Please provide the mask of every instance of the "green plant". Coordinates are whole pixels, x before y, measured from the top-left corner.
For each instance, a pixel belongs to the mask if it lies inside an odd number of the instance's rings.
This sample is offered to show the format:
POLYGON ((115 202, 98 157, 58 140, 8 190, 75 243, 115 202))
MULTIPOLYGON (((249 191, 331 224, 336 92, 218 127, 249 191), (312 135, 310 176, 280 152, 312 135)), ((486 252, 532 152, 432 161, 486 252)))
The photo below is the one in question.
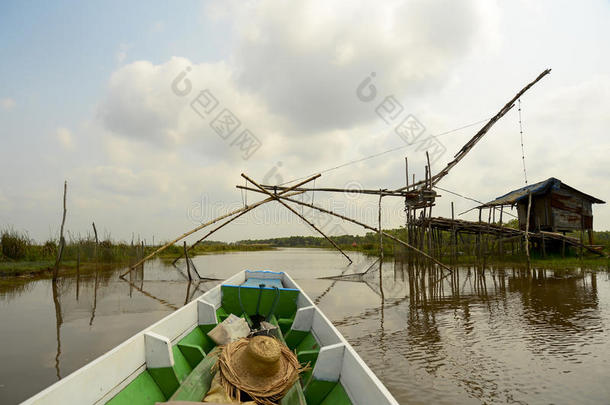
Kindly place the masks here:
POLYGON ((2 232, 0 240, 2 255, 8 258, 15 260, 23 259, 26 255, 31 242, 27 234, 18 232, 14 230, 10 229, 2 232))
POLYGON ((56 255, 57 249, 57 245, 55 241, 53 240, 47 240, 42 247, 42 256, 45 257, 53 257, 56 255))

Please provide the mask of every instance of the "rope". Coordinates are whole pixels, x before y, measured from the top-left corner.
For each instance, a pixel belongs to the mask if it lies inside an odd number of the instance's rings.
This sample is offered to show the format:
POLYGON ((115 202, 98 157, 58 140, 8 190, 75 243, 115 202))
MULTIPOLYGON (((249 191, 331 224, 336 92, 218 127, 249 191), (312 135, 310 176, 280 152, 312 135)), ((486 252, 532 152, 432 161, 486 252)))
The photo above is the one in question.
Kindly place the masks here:
POLYGON ((518 103, 519 127, 520 132, 520 136, 522 153, 522 160, 525 183, 526 186, 528 184, 527 177, 525 159, 524 145, 523 138, 522 117, 521 101, 519 98, 518 103))
POLYGON ((262 298, 263 289, 265 286, 265 284, 259 284, 259 291, 257 303, 255 315, 259 315, 261 298, 262 298))
MULTIPOLYGON (((287 184, 308 178, 315 174, 322 174, 358 163, 368 160, 393 152, 410 147, 412 144, 406 144, 401 146, 390 149, 358 159, 354 160, 335 166, 322 170, 314 172, 315 173, 309 175, 297 178, 278 184, 279 186, 283 186, 287 184)), ((430 136, 436 138, 447 135, 460 130, 464 129, 489 121, 490 117, 486 119, 482 120, 453 129, 436 135, 430 136)))
POLYGON ((274 287, 276 293, 272 306, 265 319, 268 323, 270 321, 271 317, 275 313, 277 306, 279 302, 280 292, 278 288, 279 287, 273 286, 273 289, 274 287))
MULTIPOLYGON (((312 197, 311 204, 314 205, 315 192, 316 184, 316 179, 314 179, 314 184, 313 186, 314 190, 312 192, 312 197)), ((315 209, 312 213, 314 221, 317 217, 317 212, 315 209)))
POLYGON ((243 306, 241 296, 241 285, 239 285, 238 288, 238 301, 243 314, 244 314, 246 321, 251 329, 253 327, 253 323, 250 318, 243 306))

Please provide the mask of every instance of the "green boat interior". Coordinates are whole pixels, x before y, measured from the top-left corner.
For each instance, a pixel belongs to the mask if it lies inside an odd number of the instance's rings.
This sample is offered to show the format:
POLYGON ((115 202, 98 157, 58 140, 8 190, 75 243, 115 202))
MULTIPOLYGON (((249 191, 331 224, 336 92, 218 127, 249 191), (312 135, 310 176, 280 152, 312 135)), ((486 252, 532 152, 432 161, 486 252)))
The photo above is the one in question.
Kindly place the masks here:
MULTIPOLYGON (((221 306, 216 311, 218 324, 232 314, 250 319, 261 314, 279 329, 279 339, 294 352, 302 365, 309 365, 309 370, 305 371, 281 401, 281 405, 349 405, 353 404, 339 381, 323 381, 313 378, 313 372, 320 350, 320 345, 311 331, 294 330, 291 328, 297 311, 297 300, 300 290, 283 287, 282 278, 250 278, 240 285, 221 285, 221 306)), ((172 346, 174 361, 174 367, 148 368, 143 371, 106 404, 111 405, 153 405, 158 402, 175 401, 202 401, 211 386, 219 353, 215 343, 207 334, 217 324, 209 324, 196 327, 172 346)))

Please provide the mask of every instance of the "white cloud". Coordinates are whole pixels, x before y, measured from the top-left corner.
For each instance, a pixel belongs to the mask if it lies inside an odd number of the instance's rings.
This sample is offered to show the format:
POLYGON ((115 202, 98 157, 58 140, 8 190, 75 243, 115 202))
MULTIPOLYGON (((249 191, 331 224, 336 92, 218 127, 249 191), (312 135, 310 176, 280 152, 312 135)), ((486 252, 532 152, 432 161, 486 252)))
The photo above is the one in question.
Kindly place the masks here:
POLYGON ((399 99, 413 99, 423 94, 440 88, 447 79, 452 69, 481 44, 494 37, 486 18, 495 11, 483 1, 452 2, 447 0, 399 2, 332 2, 322 0, 294 3, 263 1, 245 4, 241 2, 217 2, 208 7, 208 15, 214 18, 225 18, 232 23, 238 35, 234 59, 240 85, 262 96, 274 113, 284 116, 303 130, 317 130, 347 128, 371 119, 366 112, 371 108, 356 98, 356 88, 371 71, 376 73, 374 84, 379 90, 379 99, 392 93, 399 99))
POLYGON ((4 98, 0 99, 0 105, 4 110, 8 110, 12 109, 15 105, 16 104, 14 99, 10 98, 4 98))
MULTIPOLYGON (((610 102, 607 55, 601 51, 610 37, 589 21, 604 21, 599 10, 589 5, 569 6, 578 11, 578 31, 566 31, 573 14, 551 3, 539 3, 525 10, 519 4, 469 0, 461 4, 446 1, 332 2, 312 1, 289 3, 264 1, 252 2, 211 2, 206 17, 218 19, 224 30, 211 55, 189 46, 194 38, 185 38, 183 57, 160 60, 157 53, 142 56, 150 60, 130 61, 126 44, 118 48, 117 67, 109 79, 93 122, 79 123, 78 141, 67 128, 55 133, 63 148, 80 148, 60 162, 50 159, 39 169, 49 174, 38 188, 25 181, 11 188, 11 198, 21 195, 32 207, 16 206, 5 216, 21 219, 40 234, 47 235, 45 219, 56 213, 31 215, 40 206, 58 207, 58 185, 68 176, 75 208, 70 212, 74 228, 89 229, 92 218, 111 231, 114 237, 126 238, 134 231, 169 239, 194 225, 189 212, 203 201, 211 206, 207 218, 225 208, 241 204, 241 194, 233 186, 243 184, 242 171, 257 180, 285 181, 323 170, 401 145, 401 139, 374 112, 383 97, 392 94, 427 127, 427 133, 439 133, 492 115, 520 88, 548 65, 555 70, 522 98, 527 166, 530 182, 554 176, 579 189, 609 201, 606 128, 610 125, 605 108, 610 102), (224 141, 210 127, 210 123, 224 107, 232 111, 240 122, 260 139, 263 145, 250 160, 243 160, 239 150, 231 144, 237 134, 224 141), (220 102, 211 115, 200 118, 190 105, 205 88, 220 102), (374 70, 377 99, 367 103, 356 98, 356 86, 374 70), (186 96, 176 95, 171 85, 183 71, 192 87, 186 96), (545 18, 522 19, 528 12, 545 18), (231 56, 218 60, 218 53, 231 56)), ((439 185, 481 200, 492 199, 523 183, 517 115, 513 109, 439 185)), ((409 172, 422 179, 425 154, 412 147, 323 174, 315 185, 339 187, 354 181, 367 188, 398 187, 404 184, 404 155, 409 157, 409 172)), ((260 214, 286 211, 274 203, 215 235, 226 240, 311 232, 292 218, 289 224, 258 226, 252 222, 260 214)), ((352 200, 340 194, 332 197, 338 211, 344 209, 367 222, 376 223, 376 199, 364 197, 352 200), (364 207, 367 211, 354 211, 352 207, 364 207)), ((483 124, 440 138, 448 151, 433 167, 437 172, 483 124)), ((448 217, 452 200, 457 214, 475 204, 443 192, 432 213, 448 217)), ((398 208, 383 218, 387 228, 403 224, 400 199, 383 203, 398 208)), ((595 228, 608 229, 610 213, 606 206, 595 206, 595 228)), ((329 202, 329 195, 315 193, 315 203, 329 202)), ((250 204, 261 196, 248 193, 250 204)), ((178 93, 187 81, 178 80, 178 93)), ((166 22, 167 33, 174 27, 166 22)), ((139 50, 148 49, 138 41, 139 50)))
POLYGON ((72 132, 68 129, 62 127, 57 129, 55 134, 57 139, 62 147, 67 150, 73 150, 75 146, 72 132))

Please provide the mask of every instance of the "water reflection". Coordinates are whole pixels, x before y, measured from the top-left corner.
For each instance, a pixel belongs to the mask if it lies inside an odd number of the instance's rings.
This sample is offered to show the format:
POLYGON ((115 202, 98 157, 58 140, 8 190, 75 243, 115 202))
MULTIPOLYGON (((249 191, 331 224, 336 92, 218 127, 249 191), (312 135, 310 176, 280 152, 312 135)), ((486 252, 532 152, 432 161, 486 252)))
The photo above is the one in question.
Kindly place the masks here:
MULTIPOLYGON (((449 275, 424 265, 395 262, 394 266, 384 262, 382 273, 370 272, 360 276, 361 281, 377 293, 390 296, 377 307, 370 307, 358 314, 351 313, 333 322, 349 332, 350 340, 364 352, 371 352, 369 359, 383 373, 390 369, 397 373, 387 372, 385 380, 401 402, 467 403, 473 399, 483 402, 554 402, 588 402, 607 397, 608 389, 599 383, 599 376, 568 381, 564 375, 586 373, 583 364, 602 369, 606 362, 598 355, 608 351, 608 309, 600 311, 598 274, 581 270, 557 272, 543 269, 493 268, 465 267, 449 275), (368 275, 378 274, 377 290, 368 275), (374 317, 378 319, 378 329, 369 326, 374 317), (556 381, 562 381, 566 388, 556 389, 556 381), (435 381, 427 388, 422 379, 435 381), (578 397, 586 385, 587 395, 578 397), (388 359, 395 365, 388 368, 388 359)), ((608 291, 607 275, 602 288, 608 291)))
POLYGON ((333 251, 285 249, 274 252, 255 252, 202 256, 192 259, 205 279, 188 282, 179 261, 177 269, 161 261, 154 261, 132 272, 126 281, 117 278, 122 269, 81 270, 76 277, 65 277, 54 283, 49 280, 0 281, 0 324, 11 325, 0 334, 0 345, 11 348, 0 353, 0 403, 16 403, 71 372, 208 290, 220 281, 245 268, 288 271, 329 317, 401 403, 537 403, 604 402, 610 395, 609 389, 599 381, 610 377, 605 354, 610 351, 610 282, 607 274, 578 270, 561 272, 539 269, 462 267, 451 274, 428 265, 401 260, 380 261, 356 254, 354 266, 347 266, 333 251))

